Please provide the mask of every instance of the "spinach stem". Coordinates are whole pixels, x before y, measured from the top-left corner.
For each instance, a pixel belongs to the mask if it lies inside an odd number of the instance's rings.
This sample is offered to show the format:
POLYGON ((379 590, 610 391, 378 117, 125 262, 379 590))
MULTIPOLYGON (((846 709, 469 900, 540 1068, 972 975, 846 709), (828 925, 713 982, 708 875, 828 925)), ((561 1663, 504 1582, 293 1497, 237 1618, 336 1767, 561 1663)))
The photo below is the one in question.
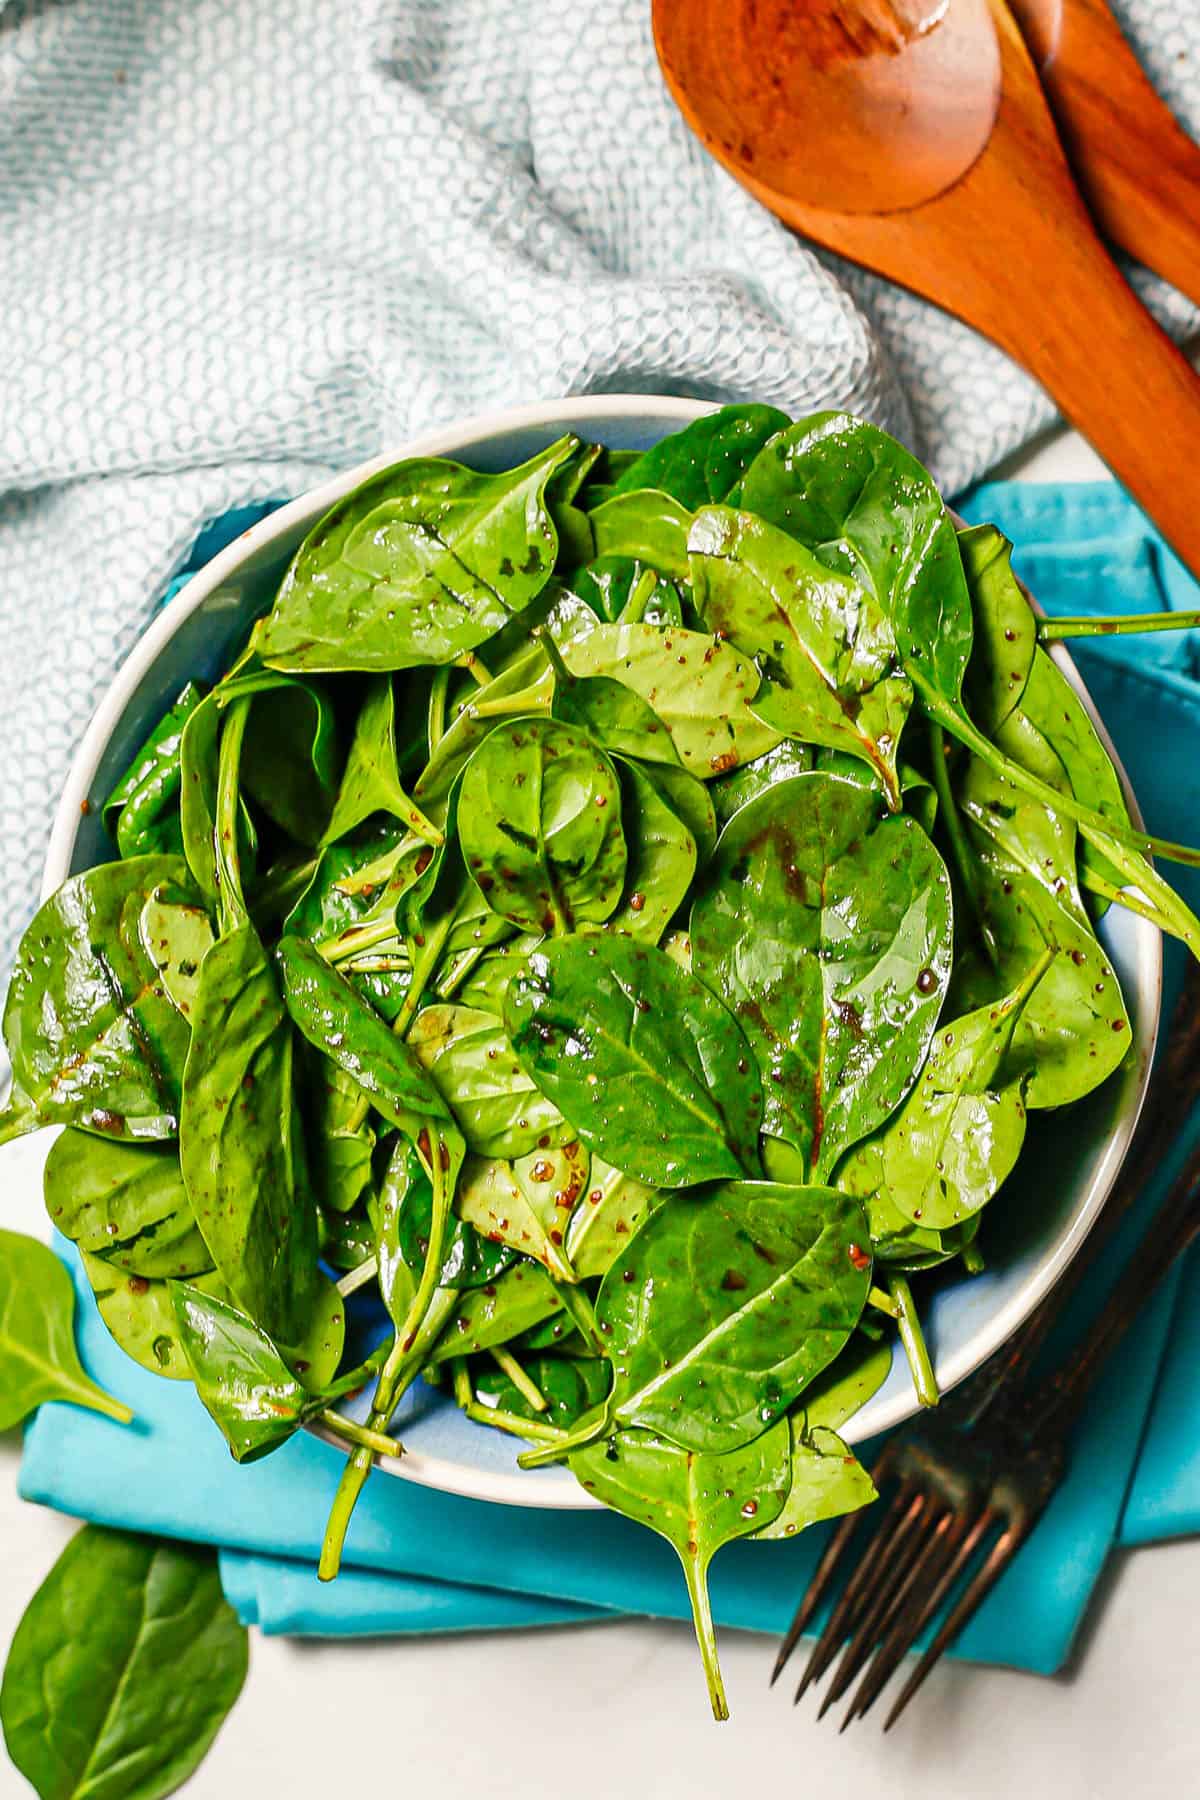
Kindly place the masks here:
POLYGON ((431 759, 447 729, 446 716, 450 669, 448 664, 436 670, 431 685, 428 705, 427 728, 428 754, 431 759))
POLYGON ((547 1402, 544 1395, 524 1369, 516 1357, 508 1349, 498 1346, 492 1348, 489 1353, 497 1365, 527 1402, 539 1413, 547 1410, 547 1402))
POLYGON ((243 742, 252 702, 248 695, 233 701, 226 716, 220 742, 217 789, 213 832, 215 865, 219 887, 220 926, 223 935, 236 930, 246 918, 238 844, 240 760, 243 742))
POLYGON ((583 1335, 591 1344, 598 1355, 607 1359, 609 1353, 608 1348, 600 1331, 591 1302, 586 1292, 572 1281, 558 1281, 557 1285, 563 1307, 583 1335))
POLYGON ((972 1241, 964 1246, 960 1253, 960 1258, 967 1275, 977 1275, 983 1273, 986 1266, 985 1261, 976 1241, 972 1241))
POLYGON ((554 689, 552 669, 524 689, 509 695, 496 697, 487 701, 469 701, 466 710, 472 719, 499 717, 536 711, 548 711, 552 702, 554 689))
POLYGON ((934 787, 938 799, 939 817, 945 826, 953 858, 978 927, 983 946, 990 962, 995 966, 998 960, 994 935, 987 921, 986 912, 981 899, 976 858, 967 837, 958 806, 951 787, 947 765, 948 746, 943 727, 934 720, 929 720, 929 733, 934 787))
POLYGON ((1160 612, 1141 615, 1078 616, 1054 618, 1038 618, 1037 635, 1042 642, 1075 638, 1133 634, 1190 629, 1200 625, 1200 610, 1186 611, 1160 612))
POLYGON ((528 1440, 550 1443, 561 1440, 565 1434, 560 1428, 552 1426, 540 1420, 534 1422, 500 1408, 493 1408, 474 1400, 462 1408, 466 1417, 528 1440))
POLYGON ((729 1717, 729 1710, 721 1672, 707 1583, 707 1568, 696 1556, 680 1554, 680 1560, 684 1570, 697 1639, 704 1667, 714 1719, 725 1722, 729 1717))
POLYGON ((518 1457, 519 1466, 523 1468, 539 1467, 568 1457, 576 1451, 586 1447, 608 1433, 610 1423, 607 1407, 602 1405, 597 1411, 577 1423, 569 1432, 559 1435, 556 1442, 543 1448, 535 1448, 518 1457))
POLYGON ((86 1378, 67 1385, 65 1378, 60 1375, 59 1379, 62 1385, 62 1397, 73 1401, 82 1406, 99 1412, 121 1424, 131 1424, 136 1416, 129 1407, 86 1378))
POLYGON ((873 1285, 869 1290, 867 1298, 867 1303, 877 1310, 893 1319, 899 1319, 899 1309, 893 1298, 878 1287, 873 1285))
POLYGON ((618 616, 618 624, 639 623, 643 620, 646 607, 654 593, 658 579, 657 572, 649 568, 644 570, 632 588, 627 599, 618 616))
POLYGON ((475 1403, 470 1377, 469 1365, 466 1357, 455 1357, 451 1361, 455 1402, 466 1412, 475 1403))
POLYGON ((324 1408, 318 1415, 321 1422, 338 1436, 346 1441, 376 1454, 398 1457, 403 1454, 403 1446, 395 1440, 379 1432, 362 1425, 331 1408, 324 1408))
POLYGON ((908 1281, 900 1273, 891 1273, 888 1278, 888 1286, 897 1310, 899 1333, 909 1364, 917 1397, 923 1407, 935 1407, 940 1397, 935 1375, 908 1281))
POLYGON ((456 659, 454 666, 467 671, 481 688, 490 684, 494 678, 486 666, 474 651, 468 651, 456 659))
POLYGON ((385 915, 378 919, 351 926, 334 936, 316 941, 313 948, 334 966, 382 943, 401 940, 394 913, 385 915))
POLYGON ((336 1284, 338 1293, 345 1299, 360 1289, 374 1278, 378 1269, 378 1257, 373 1255, 340 1277, 336 1284))
POLYGON ((1085 866, 1080 868, 1080 879, 1081 885, 1109 902, 1146 919, 1160 929, 1169 931, 1169 927, 1157 909, 1130 888, 1120 888, 1108 882, 1097 872, 1085 866))

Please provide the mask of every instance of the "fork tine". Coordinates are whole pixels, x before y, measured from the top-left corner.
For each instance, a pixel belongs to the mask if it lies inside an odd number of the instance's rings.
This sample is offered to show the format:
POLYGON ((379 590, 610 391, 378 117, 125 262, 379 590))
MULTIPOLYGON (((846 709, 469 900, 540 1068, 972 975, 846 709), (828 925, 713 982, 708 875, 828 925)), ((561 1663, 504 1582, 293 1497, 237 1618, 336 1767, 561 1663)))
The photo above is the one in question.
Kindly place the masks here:
POLYGON ((921 1494, 922 1508, 916 1517, 912 1531, 899 1542, 859 1614, 822 1701, 818 1717, 822 1716, 845 1692, 866 1661, 878 1640, 881 1630, 912 1567, 923 1560, 931 1544, 935 1543, 945 1513, 931 1494, 921 1494))
MULTIPOLYGON (((781 1644, 770 1679, 770 1685, 774 1686, 827 1589, 836 1565, 863 1518, 861 1511, 843 1517, 830 1538, 781 1644)), ((877 1489, 886 1478, 895 1455, 893 1447, 889 1444, 877 1461, 870 1475, 877 1489)), ((886 1528, 888 1514, 880 1530, 886 1528)))
POLYGON ((872 1584, 877 1568, 887 1568, 890 1558, 902 1553, 907 1540, 918 1526, 929 1496, 906 1480, 900 1487, 884 1524, 868 1546, 862 1561, 854 1571, 814 1647, 794 1699, 797 1704, 808 1686, 824 1674, 846 1636, 854 1627, 864 1607, 869 1607, 873 1601, 872 1584))
POLYGON ((943 1654, 946 1648, 977 1610, 1029 1534, 1034 1520, 1024 1519, 1007 1526, 988 1554, 986 1559, 939 1629, 937 1634, 903 1687, 884 1724, 884 1732, 891 1729, 943 1654))
POLYGON ((934 1617, 943 1600, 994 1521, 995 1515, 986 1507, 977 1515, 953 1515, 950 1528, 929 1568, 913 1570, 906 1585, 908 1602, 897 1609, 890 1629, 880 1646, 854 1697, 842 1728, 853 1720, 866 1715, 929 1620, 934 1617), (933 1577, 922 1591, 916 1588, 916 1580, 922 1574, 933 1577))

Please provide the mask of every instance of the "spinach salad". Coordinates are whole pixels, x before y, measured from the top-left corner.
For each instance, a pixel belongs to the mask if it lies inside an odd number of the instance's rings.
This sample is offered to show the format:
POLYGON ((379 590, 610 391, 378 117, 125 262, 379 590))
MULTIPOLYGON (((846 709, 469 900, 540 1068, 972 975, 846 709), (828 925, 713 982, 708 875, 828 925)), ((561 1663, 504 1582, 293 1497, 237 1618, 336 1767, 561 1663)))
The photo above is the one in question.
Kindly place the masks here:
POLYGON ((78 1247, 104 1323, 132 1359, 165 1378, 191 1381, 240 1462, 267 1455, 312 1420, 344 1440, 347 1457, 325 1535, 320 1575, 336 1574, 354 1504, 411 1382, 434 1382, 474 1420, 524 1439, 523 1466, 565 1461, 592 1495, 668 1538, 683 1563, 715 1714, 726 1715, 705 1581, 711 1555, 735 1537, 782 1539, 873 1499, 871 1483, 837 1432, 886 1375, 897 1330, 924 1404, 937 1398, 910 1277, 950 1262, 981 1268, 980 1219, 1019 1159, 1029 1110, 1064 1107, 1097 1087, 1127 1055, 1130 1020, 1093 923, 1117 897, 1198 949, 1200 927, 1147 856, 1197 857, 1135 830, 1111 762, 1009 568, 1009 544, 991 527, 958 531, 925 469, 878 428, 838 413, 798 421, 749 404, 712 413, 640 455, 564 437, 515 470, 488 475, 430 457, 397 464, 344 498, 309 532, 243 652, 211 691, 185 687, 105 803, 115 859, 71 878, 39 911, 21 944, 3 1021, 16 1079, 0 1137, 59 1124, 44 1176, 49 1217, 78 1247), (364 1387, 372 1396, 365 1422, 344 1407, 364 1387))

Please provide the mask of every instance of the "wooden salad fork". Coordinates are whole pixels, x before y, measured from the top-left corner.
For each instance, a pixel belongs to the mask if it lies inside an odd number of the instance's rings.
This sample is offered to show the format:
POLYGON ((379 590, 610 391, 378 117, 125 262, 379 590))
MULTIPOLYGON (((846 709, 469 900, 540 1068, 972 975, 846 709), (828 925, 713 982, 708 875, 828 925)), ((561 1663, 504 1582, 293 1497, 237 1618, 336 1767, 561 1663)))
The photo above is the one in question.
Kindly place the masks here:
MULTIPOLYGON (((653 0, 658 55, 670 90, 700 140, 757 198, 802 235, 923 295, 976 327, 1029 369, 1160 527, 1187 565, 1200 575, 1200 517, 1188 471, 1200 438, 1200 378, 1138 300, 1103 245, 1070 170, 1034 61, 1006 0, 653 0)), ((1076 33, 1064 26, 1046 65, 1081 120, 1096 113, 1082 92, 1079 57, 1063 58, 1076 33)), ((1123 194, 1127 187, 1110 170, 1107 192, 1123 194)))
MULTIPOLYGON (((890 1497, 817 1641, 795 1695, 795 1701, 841 1657, 821 1706, 821 1715, 859 1680, 841 1729, 869 1711, 917 1640, 950 1606, 890 1710, 884 1729, 892 1726, 1030 1535, 1067 1471, 1069 1434, 1106 1357, 1166 1271, 1200 1232, 1200 1148, 1191 1155, 1091 1328, 1055 1374, 1038 1382, 1028 1377, 1050 1329, 1170 1146, 1179 1121, 1200 1098, 1200 971, 1193 967, 1175 1017, 1164 1063, 1126 1165, 1099 1224, 1060 1282, 1013 1339, 914 1431, 889 1439, 871 1472, 876 1488, 890 1497)), ((801 1636, 832 1588, 864 1515, 852 1513, 834 1531, 780 1648, 771 1679, 776 1682, 801 1636)))

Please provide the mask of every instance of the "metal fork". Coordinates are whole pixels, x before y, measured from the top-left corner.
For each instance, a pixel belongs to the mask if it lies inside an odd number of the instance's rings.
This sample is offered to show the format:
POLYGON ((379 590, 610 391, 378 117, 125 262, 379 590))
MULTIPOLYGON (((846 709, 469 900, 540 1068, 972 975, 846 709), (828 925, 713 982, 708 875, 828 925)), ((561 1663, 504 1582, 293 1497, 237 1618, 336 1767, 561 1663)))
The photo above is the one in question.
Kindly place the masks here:
MULTIPOLYGON (((1093 1325, 1061 1368, 1043 1383, 1029 1381, 1030 1370, 1053 1324, 1173 1141, 1176 1128, 1200 1095, 1200 971, 1192 964, 1158 1077, 1123 1174, 1096 1228, 1062 1280, 1011 1341, 916 1430, 888 1441, 871 1471, 876 1487, 890 1497, 810 1657, 794 1699, 824 1674, 845 1645, 820 1710, 820 1717, 862 1675, 841 1729, 869 1710, 916 1641, 949 1600, 951 1607, 890 1710, 883 1729, 889 1730, 1031 1533, 1066 1473, 1069 1431, 1107 1355, 1166 1271, 1200 1231, 1200 1150, 1191 1156, 1093 1325)), ((863 1518, 853 1513, 833 1533, 783 1642, 771 1677, 773 1685, 827 1593, 863 1518)))

